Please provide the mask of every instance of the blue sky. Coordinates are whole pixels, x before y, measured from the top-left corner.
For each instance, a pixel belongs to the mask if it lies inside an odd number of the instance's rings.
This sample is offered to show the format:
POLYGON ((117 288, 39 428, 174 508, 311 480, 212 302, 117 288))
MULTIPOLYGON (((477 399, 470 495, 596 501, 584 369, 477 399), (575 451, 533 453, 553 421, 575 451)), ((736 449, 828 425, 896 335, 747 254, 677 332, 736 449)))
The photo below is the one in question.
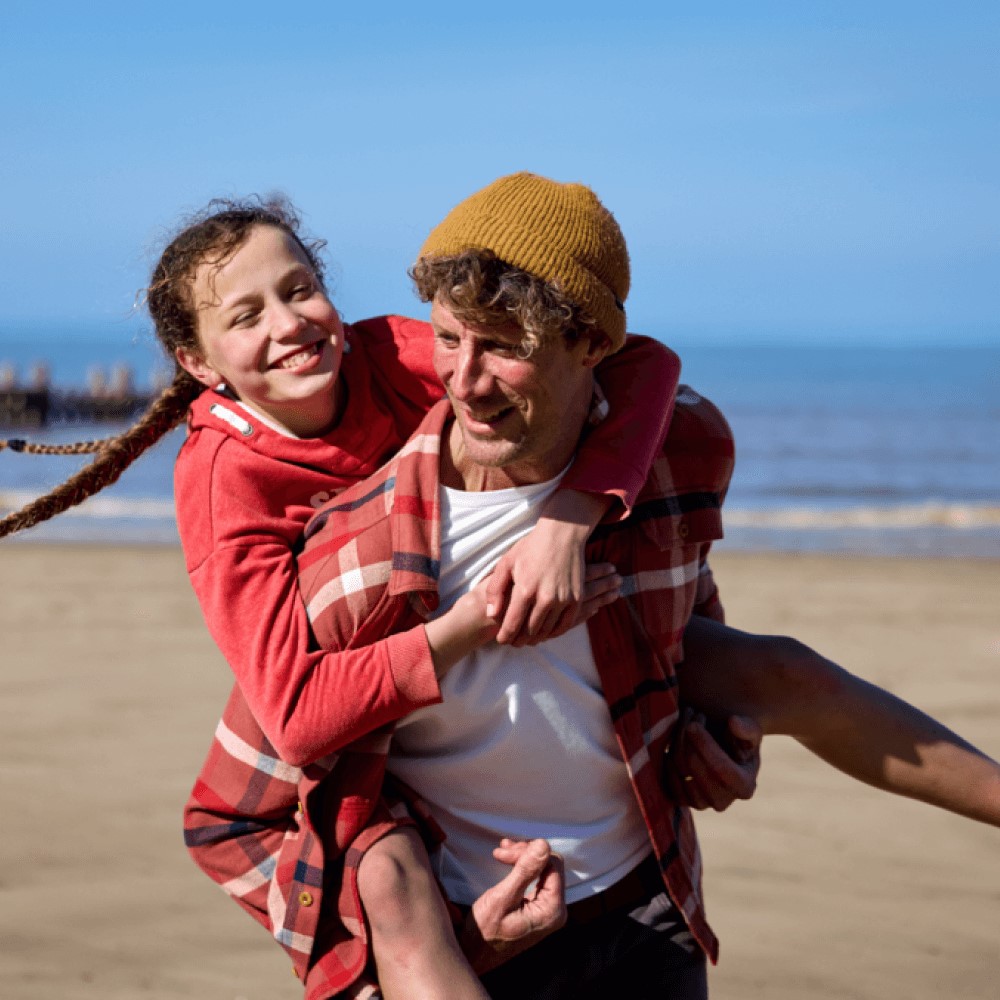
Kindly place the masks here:
POLYGON ((420 312, 404 273, 428 230, 454 202, 503 173, 523 169, 590 184, 621 221, 634 260, 629 326, 668 339, 1000 343, 1000 73, 1000 6, 993 2, 628 3, 388 3, 44 4, 9 0, 0 7, 0 188, 6 197, 0 239, 0 336, 51 326, 121 329, 161 241, 181 216, 214 196, 283 190, 300 206, 311 231, 328 239, 335 301, 348 319, 385 311, 420 312))

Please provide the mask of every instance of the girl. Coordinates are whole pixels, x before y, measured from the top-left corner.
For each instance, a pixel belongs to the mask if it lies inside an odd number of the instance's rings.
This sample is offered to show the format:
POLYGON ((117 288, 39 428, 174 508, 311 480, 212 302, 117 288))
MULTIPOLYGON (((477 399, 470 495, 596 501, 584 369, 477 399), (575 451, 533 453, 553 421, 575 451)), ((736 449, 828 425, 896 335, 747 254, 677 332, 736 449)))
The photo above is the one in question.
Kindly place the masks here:
MULTIPOLYGON (((438 678, 483 636, 463 635, 452 614, 364 649, 330 653, 312 652, 307 619, 297 593, 294 557, 302 527, 316 508, 346 486, 370 475, 402 445, 442 391, 432 371, 430 326, 414 320, 386 316, 345 328, 325 292, 319 242, 300 237, 298 218, 285 202, 212 203, 165 248, 146 295, 158 337, 176 364, 175 380, 133 428, 119 437, 77 446, 20 446, 35 453, 97 451, 96 461, 49 494, 0 522, 0 537, 51 517, 111 484, 140 454, 187 415, 190 433, 178 457, 175 477, 178 524, 190 577, 212 634, 237 676, 235 693, 265 735, 277 768, 321 768, 340 748, 438 697, 436 683, 417 684, 392 672, 397 656, 428 655, 438 678)), ((644 481, 669 419, 677 359, 653 341, 632 340, 624 364, 615 356, 598 372, 610 398, 612 416, 595 429, 532 537, 513 550, 493 576, 485 600, 496 611, 499 641, 538 641, 560 632, 617 596, 619 582, 611 566, 582 567, 582 543, 612 503, 630 504, 644 481)), ((362 868, 376 872, 405 867, 415 891, 408 916, 372 927, 372 948, 382 983, 404 983, 407 996, 485 997, 459 950, 418 839, 382 806, 358 840, 367 851, 362 868), (411 955, 398 939, 379 935, 388 926, 418 930, 419 954, 411 955), (405 976, 392 962, 406 955, 405 976)), ((274 857, 260 867, 255 883, 225 886, 286 944, 303 973, 309 969, 310 934, 281 938, 289 902, 267 898, 274 857)), ((311 835, 307 817, 289 833, 285 804, 274 810, 279 837, 311 835)), ((321 885, 294 901, 318 914, 321 885)))

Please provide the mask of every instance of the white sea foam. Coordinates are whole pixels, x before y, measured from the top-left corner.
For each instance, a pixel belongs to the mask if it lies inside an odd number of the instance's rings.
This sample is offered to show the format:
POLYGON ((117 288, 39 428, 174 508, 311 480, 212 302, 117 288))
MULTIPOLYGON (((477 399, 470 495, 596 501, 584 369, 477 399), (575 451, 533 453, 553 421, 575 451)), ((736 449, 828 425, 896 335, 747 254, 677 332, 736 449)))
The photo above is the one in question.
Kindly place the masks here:
MULTIPOLYGON (((174 501, 154 498, 125 498, 110 496, 95 496, 74 507, 70 508, 58 516, 65 518, 85 518, 103 520, 128 518, 154 520, 175 518, 174 501)), ((36 499, 36 495, 26 491, 0 491, 0 514, 6 514, 19 509, 36 499)))
POLYGON ((927 503, 887 506, 856 506, 840 508, 824 508, 793 506, 755 510, 726 508, 723 521, 728 527, 806 530, 841 530, 845 529, 866 530, 908 529, 932 527, 961 531, 995 527, 1000 529, 1000 506, 987 504, 949 503, 925 502, 927 503))

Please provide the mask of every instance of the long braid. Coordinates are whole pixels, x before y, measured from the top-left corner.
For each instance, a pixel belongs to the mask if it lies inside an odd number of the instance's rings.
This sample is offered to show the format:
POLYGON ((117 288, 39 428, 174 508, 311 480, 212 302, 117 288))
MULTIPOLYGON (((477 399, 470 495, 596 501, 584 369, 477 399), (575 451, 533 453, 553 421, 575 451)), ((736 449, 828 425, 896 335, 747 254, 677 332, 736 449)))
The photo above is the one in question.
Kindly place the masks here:
POLYGON ((0 439, 0 451, 6 449, 20 453, 40 455, 68 455, 91 454, 98 452, 103 447, 113 442, 115 438, 107 438, 98 440, 59 444, 45 444, 33 442, 22 439, 0 439))
MULTIPOLYGON (((96 442, 81 442, 81 451, 33 451, 37 453, 52 454, 97 453, 95 460, 47 494, 0 520, 0 538, 43 522, 76 505, 113 483, 144 452, 184 419, 190 405, 204 388, 185 372, 179 372, 172 383, 150 406, 137 423, 122 435, 96 442)), ((74 446, 40 446, 30 448, 70 448, 74 446)))

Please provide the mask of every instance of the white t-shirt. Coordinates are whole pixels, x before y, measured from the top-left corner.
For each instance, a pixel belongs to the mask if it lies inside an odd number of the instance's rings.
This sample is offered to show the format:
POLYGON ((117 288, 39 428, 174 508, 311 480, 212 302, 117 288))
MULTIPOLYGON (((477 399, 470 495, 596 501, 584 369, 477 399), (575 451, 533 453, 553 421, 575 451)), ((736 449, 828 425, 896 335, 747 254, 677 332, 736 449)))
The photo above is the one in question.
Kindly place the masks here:
MULTIPOLYGON (((441 683, 443 703, 418 710, 397 723, 387 768, 420 792, 448 837, 431 859, 450 899, 468 905, 510 870, 491 856, 501 837, 546 839, 565 860, 567 900, 571 902, 612 886, 651 851, 648 835, 615 736, 593 658, 585 624, 556 639, 521 649, 490 643, 453 666, 441 683)), ((439 615, 487 574, 508 547, 531 530, 547 497, 557 488, 560 478, 527 487, 477 493, 441 488, 442 533, 439 615)))

